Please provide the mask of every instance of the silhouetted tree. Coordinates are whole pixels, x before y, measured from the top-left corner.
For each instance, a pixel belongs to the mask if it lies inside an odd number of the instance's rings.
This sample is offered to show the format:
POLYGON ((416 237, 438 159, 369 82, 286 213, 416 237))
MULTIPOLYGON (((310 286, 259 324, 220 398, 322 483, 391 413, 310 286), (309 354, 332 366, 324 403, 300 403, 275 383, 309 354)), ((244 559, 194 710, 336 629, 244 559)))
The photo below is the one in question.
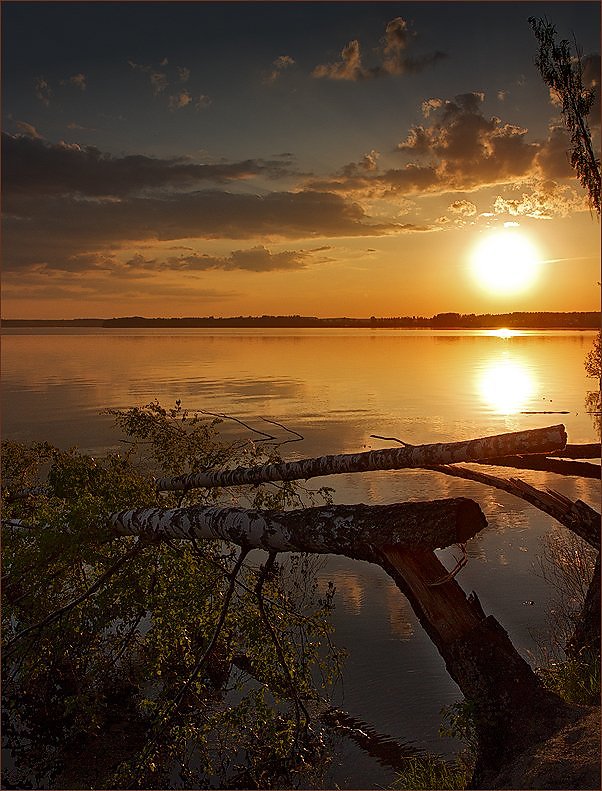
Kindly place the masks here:
POLYGON ((556 41, 557 32, 555 28, 546 18, 540 20, 530 16, 529 22, 539 43, 539 50, 535 62, 545 82, 556 94, 561 103, 564 122, 571 135, 570 161, 583 187, 587 190, 590 207, 600 216, 601 207, 600 162, 596 157, 593 149, 589 127, 586 118, 592 107, 594 100, 594 92, 583 85, 583 68, 580 49, 574 41, 575 55, 571 54, 571 48, 567 40, 556 41))

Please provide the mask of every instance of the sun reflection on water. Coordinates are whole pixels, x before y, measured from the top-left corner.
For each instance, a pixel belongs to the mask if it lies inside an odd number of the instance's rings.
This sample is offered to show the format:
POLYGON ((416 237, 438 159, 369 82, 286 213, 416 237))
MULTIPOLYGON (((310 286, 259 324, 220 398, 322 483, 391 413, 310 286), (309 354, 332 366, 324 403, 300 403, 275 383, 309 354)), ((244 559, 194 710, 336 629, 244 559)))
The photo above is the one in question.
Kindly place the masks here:
POLYGON ((520 330, 505 328, 500 328, 498 329, 486 330, 484 334, 491 337, 498 337, 504 339, 506 339, 519 336, 525 334, 520 330))
POLYGON ((478 378, 478 391, 488 407, 499 414, 516 414, 525 409, 529 401, 536 392, 537 384, 532 370, 520 360, 504 354, 504 356, 491 361, 480 371, 478 378))

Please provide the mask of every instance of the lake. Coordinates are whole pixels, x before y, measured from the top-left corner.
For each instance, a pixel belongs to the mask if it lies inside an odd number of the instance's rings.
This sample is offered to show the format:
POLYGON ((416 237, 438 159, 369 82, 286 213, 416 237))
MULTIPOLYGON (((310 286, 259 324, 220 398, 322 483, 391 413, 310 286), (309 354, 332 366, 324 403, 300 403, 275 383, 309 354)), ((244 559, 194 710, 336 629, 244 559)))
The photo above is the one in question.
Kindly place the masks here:
MULTIPOLYGON (((304 435, 303 441, 282 447, 285 459, 386 447, 390 444, 369 435, 395 437, 412 444, 457 440, 564 423, 571 443, 598 441, 592 418, 585 410, 585 395, 598 384, 585 376, 583 361, 593 342, 594 332, 526 331, 287 329, 110 330, 49 328, 4 330, 2 346, 2 437, 26 441, 45 439, 65 448, 74 444, 95 454, 117 445, 119 439, 108 416, 99 414, 105 408, 141 405, 157 398, 167 407, 180 398, 185 408, 227 413, 265 430, 261 417, 273 419, 304 435), (569 414, 523 414, 544 411, 569 414)), ((457 745, 438 736, 441 707, 460 699, 459 691, 401 593, 379 567, 340 558, 328 558, 319 576, 322 584, 332 579, 336 586, 336 643, 349 651, 337 704, 378 731, 448 755, 457 745)), ((432 472, 407 470, 321 478, 311 483, 336 487, 335 502, 385 503, 466 495, 480 502, 490 526, 468 544, 468 564, 456 578, 465 592, 476 590, 484 609, 500 621, 521 653, 533 663, 539 634, 545 630, 553 593, 541 575, 539 560, 546 538, 563 531, 551 518, 506 493, 432 472)), ((363 755, 350 741, 341 744, 330 782, 343 787, 365 788, 387 786, 394 775, 363 755)), ((599 483, 527 470, 519 475, 533 485, 551 488, 599 507, 599 483)), ((451 550, 438 554, 450 569, 454 563, 451 550)), ((495 474, 514 476, 518 471, 489 468, 495 474)))

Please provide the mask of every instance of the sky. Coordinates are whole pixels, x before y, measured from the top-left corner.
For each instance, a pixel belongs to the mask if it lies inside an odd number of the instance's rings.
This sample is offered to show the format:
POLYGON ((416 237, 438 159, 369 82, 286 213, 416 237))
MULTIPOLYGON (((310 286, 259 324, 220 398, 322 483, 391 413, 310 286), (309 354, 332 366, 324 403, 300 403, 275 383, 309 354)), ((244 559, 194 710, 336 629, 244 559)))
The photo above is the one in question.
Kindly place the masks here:
POLYGON ((125 316, 232 316, 241 315, 386 316, 600 309, 599 224, 568 161, 569 141, 558 104, 533 65, 538 46, 527 19, 548 17, 562 38, 575 38, 583 52, 584 80, 597 96, 589 119, 595 147, 600 148, 600 7, 598 2, 335 2, 99 2, 3 2, 3 113, 2 118, 3 208, 2 317, 7 318, 75 318, 125 316))

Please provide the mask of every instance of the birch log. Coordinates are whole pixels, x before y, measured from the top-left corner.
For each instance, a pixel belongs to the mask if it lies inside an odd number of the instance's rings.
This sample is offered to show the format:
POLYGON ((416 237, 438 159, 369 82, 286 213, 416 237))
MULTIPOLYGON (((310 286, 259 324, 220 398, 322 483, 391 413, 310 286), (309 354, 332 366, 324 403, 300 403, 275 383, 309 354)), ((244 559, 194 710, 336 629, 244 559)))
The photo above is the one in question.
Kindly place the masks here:
POLYGON ((110 528, 118 534, 164 538, 228 540, 247 548, 261 548, 268 551, 285 551, 340 554, 353 558, 374 561, 376 550, 385 545, 409 546, 432 549, 465 542, 486 526, 485 516, 476 502, 465 497, 440 500, 375 506, 359 505, 337 505, 282 512, 199 506, 174 509, 143 509, 123 511, 110 516, 110 528))
POLYGON ((320 457, 247 468, 240 467, 235 469, 218 472, 200 472, 169 478, 162 478, 157 481, 157 490, 162 491, 189 490, 195 488, 225 487, 247 484, 257 485, 265 482, 299 480, 328 475, 383 470, 424 467, 428 465, 475 461, 496 457, 527 453, 546 453, 565 448, 567 438, 565 427, 561 424, 545 428, 509 433, 459 442, 396 447, 353 454, 328 455, 320 457))

